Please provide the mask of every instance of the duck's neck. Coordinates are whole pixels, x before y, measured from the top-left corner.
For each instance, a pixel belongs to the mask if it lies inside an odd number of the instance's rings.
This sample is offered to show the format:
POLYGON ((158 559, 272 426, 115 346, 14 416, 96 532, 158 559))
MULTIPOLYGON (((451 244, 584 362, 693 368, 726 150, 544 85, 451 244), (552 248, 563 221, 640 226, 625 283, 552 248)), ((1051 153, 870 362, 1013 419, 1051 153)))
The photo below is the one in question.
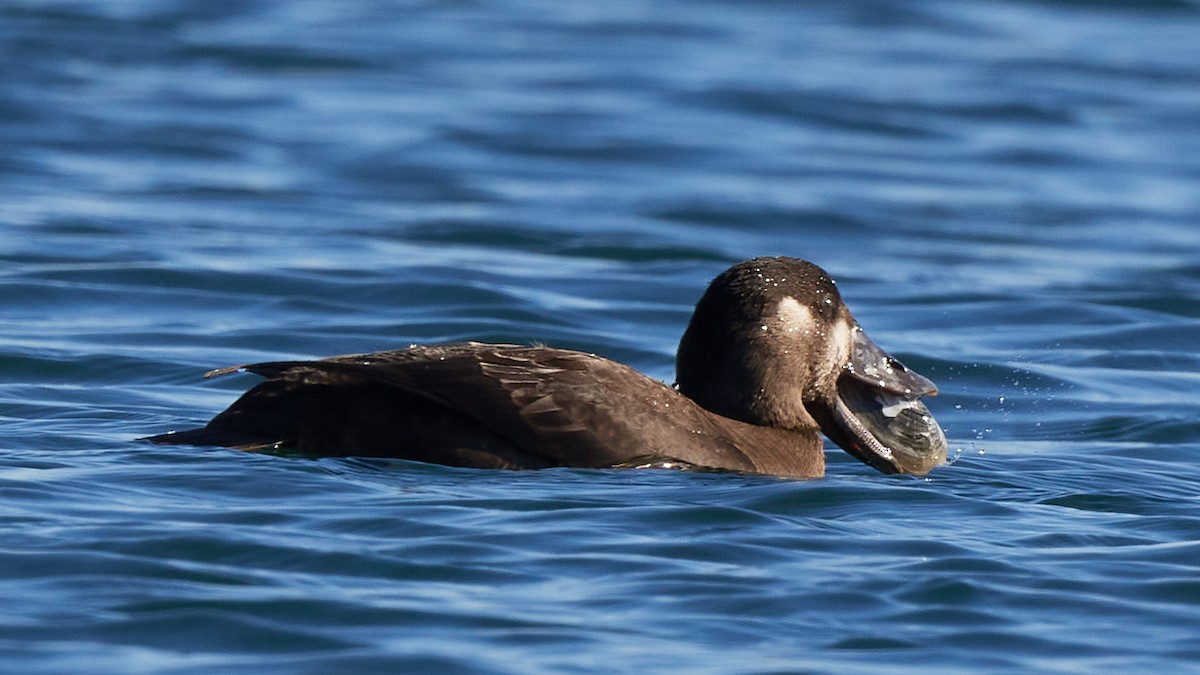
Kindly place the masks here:
POLYGON ((713 301, 706 292, 682 338, 678 349, 676 367, 676 384, 679 391, 710 411, 726 417, 757 425, 797 430, 817 428, 817 424, 806 410, 804 403, 819 375, 811 372, 811 359, 795 345, 795 335, 789 335, 784 321, 765 308, 759 317, 734 316, 747 305, 713 301), (749 330, 733 331, 730 326, 756 326, 749 330))

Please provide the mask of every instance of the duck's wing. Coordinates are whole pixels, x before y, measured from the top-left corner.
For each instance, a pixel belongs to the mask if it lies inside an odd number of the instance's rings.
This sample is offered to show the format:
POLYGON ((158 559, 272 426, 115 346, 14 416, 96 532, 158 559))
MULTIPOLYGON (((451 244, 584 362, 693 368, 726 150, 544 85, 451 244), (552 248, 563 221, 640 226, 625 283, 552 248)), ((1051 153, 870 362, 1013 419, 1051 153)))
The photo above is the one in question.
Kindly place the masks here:
MULTIPOLYGON (((727 435, 713 425, 706 412, 670 388, 616 362, 586 353, 547 348, 466 343, 336 357, 318 361, 285 361, 250 364, 211 372, 210 377, 245 370, 268 378, 208 424, 210 430, 244 429, 259 416, 280 417, 279 404, 284 398, 295 401, 305 419, 283 425, 289 428, 320 427, 321 408, 339 407, 330 425, 360 424, 372 427, 374 436, 399 437, 417 432, 429 441, 430 425, 442 425, 448 434, 465 434, 463 443, 481 445, 485 436, 499 439, 491 444, 510 454, 517 453, 519 461, 498 462, 430 460, 469 465, 564 466, 598 467, 674 461, 708 467, 753 471, 758 469, 727 435), (369 421, 357 413, 360 407, 372 408, 369 421), (351 410, 342 410, 347 397, 356 399, 351 410), (308 402, 319 391, 326 404, 308 402), (416 417, 397 408, 420 408, 416 417), (388 419, 408 429, 389 428, 388 419)), ((358 454, 343 447, 323 451, 320 444, 330 433, 323 431, 295 441, 307 451, 319 454, 358 454)), ((362 432, 347 435, 365 444, 362 432)), ((333 442, 345 446, 346 432, 333 442)), ((247 443, 217 443, 247 447, 247 443)), ((396 456, 413 456, 408 450, 396 456)))

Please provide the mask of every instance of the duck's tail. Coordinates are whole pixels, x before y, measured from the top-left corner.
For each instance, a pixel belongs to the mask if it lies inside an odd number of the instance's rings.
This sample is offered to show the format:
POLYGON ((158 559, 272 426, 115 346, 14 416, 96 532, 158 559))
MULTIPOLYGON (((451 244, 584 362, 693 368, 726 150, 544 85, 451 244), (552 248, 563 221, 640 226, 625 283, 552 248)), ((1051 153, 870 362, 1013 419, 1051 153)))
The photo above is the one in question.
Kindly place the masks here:
POLYGON ((176 445, 221 446, 246 450, 260 450, 277 448, 282 444, 282 440, 270 440, 259 435, 255 435, 228 429, 217 429, 205 427, 170 432, 138 439, 160 445, 176 445))

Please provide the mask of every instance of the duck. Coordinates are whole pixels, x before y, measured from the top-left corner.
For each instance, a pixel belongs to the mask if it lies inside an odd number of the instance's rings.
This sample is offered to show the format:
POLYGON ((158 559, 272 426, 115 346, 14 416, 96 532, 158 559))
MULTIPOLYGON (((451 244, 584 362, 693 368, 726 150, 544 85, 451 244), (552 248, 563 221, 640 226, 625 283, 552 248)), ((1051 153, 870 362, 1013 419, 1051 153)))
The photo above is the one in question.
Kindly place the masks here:
POLYGON ((677 348, 675 385, 667 385, 623 364, 594 354, 552 347, 472 342, 422 346, 320 359, 261 362, 212 370, 206 378, 247 371, 265 378, 202 427, 153 435, 142 440, 163 445, 215 446, 320 457, 394 458, 459 467, 488 469, 605 468, 673 468, 758 474, 790 478, 819 478, 826 472, 824 436, 856 458, 882 473, 924 475, 946 460, 946 435, 921 399, 938 394, 934 383, 906 367, 870 340, 843 302, 833 278, 814 263, 791 257, 762 257, 737 263, 713 279, 699 300, 677 348))

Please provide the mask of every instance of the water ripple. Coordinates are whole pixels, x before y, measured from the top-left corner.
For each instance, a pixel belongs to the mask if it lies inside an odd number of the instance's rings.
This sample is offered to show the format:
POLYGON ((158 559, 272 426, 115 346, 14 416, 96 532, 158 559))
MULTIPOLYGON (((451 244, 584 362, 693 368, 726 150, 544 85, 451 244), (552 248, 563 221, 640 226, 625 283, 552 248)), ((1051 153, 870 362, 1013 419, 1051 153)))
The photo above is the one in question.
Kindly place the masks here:
POLYGON ((987 672, 1180 671, 1197 662, 1197 478, 1200 252, 1196 245, 1200 4, 1185 0, 1134 1, 754 3, 753 12, 720 3, 402 3, 195 5, 170 1, 92 5, 34 2, 0 8, 0 298, 0 421, 6 432, 0 467, 1 654, 21 672, 510 672, 928 672, 929 666, 987 672), (705 283, 731 262, 762 254, 804 256, 828 268, 861 324, 896 356, 940 385, 930 407, 949 434, 953 462, 923 479, 880 475, 831 447, 826 479, 800 482, 728 474, 558 469, 527 473, 464 470, 397 461, 263 456, 222 449, 150 448, 134 438, 208 420, 254 379, 201 380, 208 367, 470 339, 552 344, 606 354, 669 382, 676 342, 705 283))

